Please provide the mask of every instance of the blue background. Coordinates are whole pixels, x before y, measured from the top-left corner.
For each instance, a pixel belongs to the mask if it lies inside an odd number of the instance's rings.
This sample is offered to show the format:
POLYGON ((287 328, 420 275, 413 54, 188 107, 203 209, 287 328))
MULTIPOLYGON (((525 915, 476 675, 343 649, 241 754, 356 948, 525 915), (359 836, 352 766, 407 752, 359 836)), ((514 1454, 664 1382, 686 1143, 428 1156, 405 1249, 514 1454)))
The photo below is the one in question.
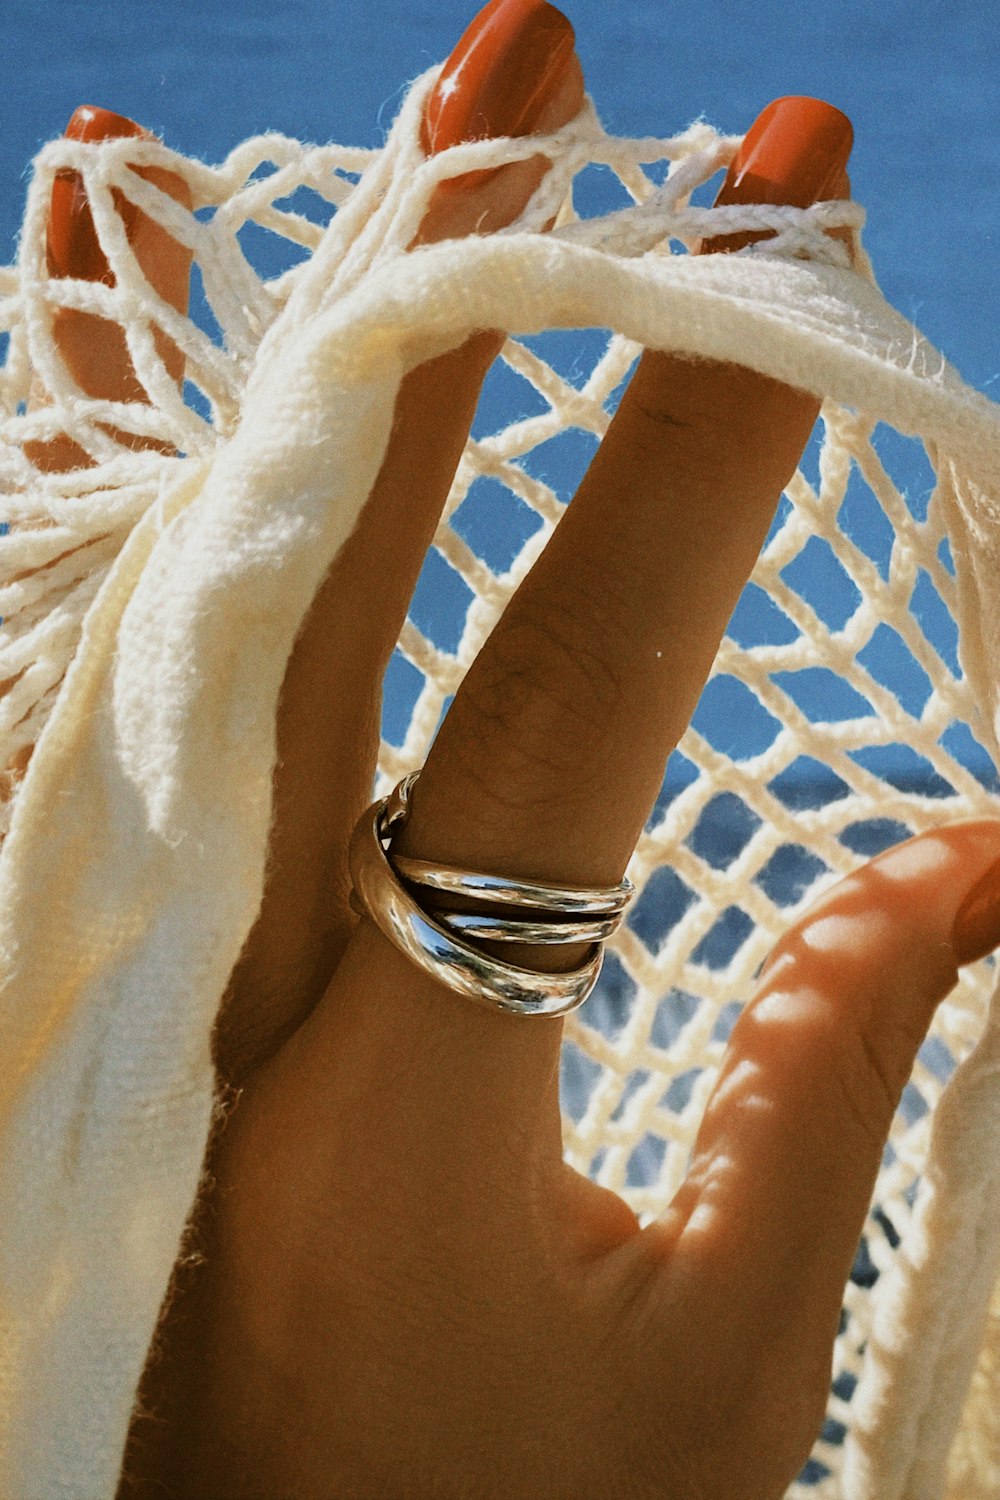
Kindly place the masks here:
MULTIPOLYGON (((848 112, 857 128, 853 172, 856 196, 870 208, 868 247, 888 298, 919 325, 974 385, 987 389, 1000 373, 995 314, 998 261, 997 144, 1000 137, 1000 12, 990 0, 755 0, 705 0, 685 5, 568 0, 588 85, 607 127, 617 132, 669 134, 701 114, 726 131, 741 132, 771 96, 812 92, 848 112)), ((216 161, 245 136, 273 128, 303 138, 377 145, 393 115, 400 86, 448 53, 475 8, 468 0, 374 0, 61 0, 3 0, 4 43, 0 72, 5 107, 0 149, 0 259, 10 259, 23 200, 23 173, 33 154, 82 102, 102 104, 139 119, 181 150, 216 161)))

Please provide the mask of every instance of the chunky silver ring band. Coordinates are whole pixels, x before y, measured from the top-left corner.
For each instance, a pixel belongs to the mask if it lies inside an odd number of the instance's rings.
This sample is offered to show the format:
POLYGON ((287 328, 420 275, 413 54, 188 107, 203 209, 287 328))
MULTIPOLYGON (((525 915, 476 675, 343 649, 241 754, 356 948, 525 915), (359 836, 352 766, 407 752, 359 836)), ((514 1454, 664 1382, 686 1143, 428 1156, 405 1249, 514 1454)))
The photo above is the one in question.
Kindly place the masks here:
POLYGON ((407 882, 440 892, 478 898, 491 904, 528 905, 541 911, 614 916, 624 913, 632 892, 630 882, 603 892, 596 889, 548 886, 522 880, 515 880, 448 867, 436 866, 426 861, 398 855, 393 862, 398 875, 407 882))
POLYGON ((613 886, 563 886, 482 873, 393 854, 390 842, 409 817, 411 794, 418 772, 412 771, 384 799, 369 806, 355 829, 349 852, 354 910, 367 914, 406 957, 445 986, 480 1005, 522 1016, 564 1016, 584 1002, 600 975, 605 941, 618 929, 634 888, 626 879, 613 886), (508 963, 478 946, 482 942, 519 942, 523 944, 590 944, 589 956, 568 973, 547 974, 508 963), (458 910, 447 909, 457 897, 458 910))
MULTIPOLYGON (((592 888, 543 884, 437 865, 428 861, 394 855, 392 862, 397 875, 408 883, 451 894, 476 899, 491 905, 526 905, 541 912, 602 916, 623 915, 634 893, 634 885, 625 878, 617 886, 592 888)), ((419 773, 411 771, 384 800, 380 828, 387 839, 409 816, 410 793, 419 773)), ((614 926, 604 936, 611 936, 614 926)))
POLYGON ((462 912, 435 912, 434 917, 451 931, 469 939, 498 942, 514 942, 553 945, 581 942, 603 942, 615 932, 620 924, 619 917, 583 919, 579 921, 553 922, 462 912))
POLYGON ((381 930, 409 959, 437 980, 465 997, 487 1007, 526 1016, 560 1016, 577 1008, 591 991, 600 971, 603 951, 598 945, 583 965, 567 974, 543 974, 509 965, 460 941, 422 911, 395 876, 378 835, 379 804, 373 805, 358 824, 350 845, 349 864, 355 892, 366 912, 381 930))

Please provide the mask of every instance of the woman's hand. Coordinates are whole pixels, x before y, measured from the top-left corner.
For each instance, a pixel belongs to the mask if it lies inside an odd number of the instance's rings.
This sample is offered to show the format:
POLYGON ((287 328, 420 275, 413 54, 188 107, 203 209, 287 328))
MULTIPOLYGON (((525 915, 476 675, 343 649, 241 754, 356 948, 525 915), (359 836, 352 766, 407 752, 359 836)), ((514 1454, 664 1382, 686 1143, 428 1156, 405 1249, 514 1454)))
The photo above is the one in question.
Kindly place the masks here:
MULTIPOLYGON (((144 1382, 120 1495, 415 1500, 778 1497, 804 1461, 822 1419, 841 1298, 894 1108, 935 1005, 955 980, 956 964, 985 953, 1000 936, 1000 824, 964 824, 895 849, 835 889, 787 935, 736 1029, 683 1186, 662 1220, 641 1231, 628 1206, 563 1164, 558 1095, 559 1021, 510 1017, 464 1003, 417 970, 348 905, 347 840, 372 791, 382 678, 500 336, 487 332, 406 377, 385 462, 356 531, 334 564, 299 637, 282 692, 270 871, 260 918, 237 968, 217 1033, 219 1073, 240 1092, 210 1150, 210 1180, 144 1382)), ((398 851, 503 874, 591 886, 619 880, 704 681, 726 623, 816 418, 815 400, 740 367, 646 354, 570 510, 468 674, 427 760, 398 851)), ((469 136, 551 130, 578 112, 583 89, 568 22, 540 0, 493 0, 452 56, 427 115, 424 146, 432 151, 469 136)), ((757 122, 723 191, 802 203, 842 193, 850 127, 828 106, 785 100, 757 122)), ((420 239, 498 228, 516 216, 546 167, 545 158, 439 191, 420 239)), ((544 951, 519 955, 541 969, 544 951)))

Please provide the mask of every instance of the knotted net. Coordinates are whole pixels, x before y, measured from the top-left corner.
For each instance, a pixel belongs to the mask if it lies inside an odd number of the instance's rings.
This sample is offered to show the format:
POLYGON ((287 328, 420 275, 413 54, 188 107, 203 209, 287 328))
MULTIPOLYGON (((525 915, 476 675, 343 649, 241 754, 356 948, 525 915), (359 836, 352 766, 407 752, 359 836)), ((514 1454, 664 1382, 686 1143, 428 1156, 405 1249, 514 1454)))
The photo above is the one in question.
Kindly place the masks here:
MULTIPOLYGON (((313 147, 273 135, 246 141, 218 168, 180 157, 156 141, 52 142, 36 159, 17 265, 0 273, 0 481, 3 509, 0 542, 0 940, 4 1043, 0 1067, 0 1491, 11 1496, 112 1496, 133 1397, 196 1187, 214 1100, 209 1037, 219 998, 261 901, 277 697, 296 629, 377 474, 402 373, 482 327, 509 328, 389 673, 380 791, 421 762, 450 695, 557 522, 572 479, 599 440, 641 343, 745 363, 825 398, 820 431, 790 487, 629 869, 640 893, 590 1003, 568 1023, 563 1078, 568 1158, 652 1217, 676 1190, 731 1026, 763 957, 803 905, 888 843, 958 817, 995 813, 996 554, 1000 418, 880 296, 859 249, 854 260, 824 229, 862 224, 856 205, 705 209, 698 193, 737 145, 701 124, 670 140, 610 139, 590 109, 546 145, 555 166, 512 231, 406 252, 440 178, 538 153, 538 142, 474 143, 424 161, 416 128, 433 73, 415 83, 383 150, 313 147), (57 354, 52 320, 64 306, 119 322, 148 402, 112 403, 84 395, 57 354), (81 173, 115 285, 49 279, 45 219, 56 172, 81 173), (128 199, 194 253, 192 317, 183 317, 145 281, 118 214, 128 199), (736 256, 685 256, 701 237, 768 227, 777 237, 736 256), (40 472, 30 454, 65 433, 90 459, 69 473, 40 472), (132 168, 165 167, 189 183, 192 208, 184 207, 132 168), (179 389, 163 359, 164 337, 184 352, 185 384, 179 389)), ((989 1304, 1000 1257, 1000 1028, 991 1012, 992 964, 980 964, 940 1009, 901 1104, 844 1306, 826 1425, 793 1497, 994 1497, 1000 1484, 1000 1300, 989 1304)))

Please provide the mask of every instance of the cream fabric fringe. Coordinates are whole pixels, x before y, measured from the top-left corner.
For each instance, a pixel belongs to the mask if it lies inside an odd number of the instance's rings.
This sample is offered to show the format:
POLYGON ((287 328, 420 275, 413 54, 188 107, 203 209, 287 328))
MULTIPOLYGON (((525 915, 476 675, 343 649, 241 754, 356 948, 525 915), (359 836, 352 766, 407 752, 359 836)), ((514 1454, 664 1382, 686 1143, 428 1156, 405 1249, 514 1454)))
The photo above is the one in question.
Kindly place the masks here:
MULTIPOLYGON (((837 533, 818 500, 843 489, 876 419, 927 444, 956 564, 966 698, 953 683, 939 686, 950 715, 978 699, 983 742, 993 746, 1000 619, 989 606, 997 591, 1000 412, 963 382, 822 232, 830 223, 860 224, 854 205, 798 210, 693 210, 687 194, 730 156, 734 144, 701 126, 671 144, 609 141, 590 110, 549 144, 557 165, 516 231, 405 252, 436 180, 527 153, 522 142, 467 146, 424 164, 416 132, 431 73, 414 86, 383 152, 325 156, 276 139, 263 143, 290 190, 305 181, 343 204, 325 234, 275 206, 276 183, 254 180, 255 142, 214 171, 173 156, 157 143, 52 144, 37 162, 18 270, 0 275, 9 345, 1 467, 11 532, 0 540, 1 678, 16 679, 0 702, 0 748, 11 756, 38 740, 25 777, 10 774, 10 827, 0 855, 0 1493, 9 1500, 106 1500, 114 1494, 132 1402, 197 1185, 214 1104, 209 1034, 222 992, 260 903, 268 835, 277 697, 294 638, 317 587, 356 521, 383 458, 397 388, 404 372, 480 329, 608 328, 643 345, 740 362, 825 398, 828 433, 819 498, 799 476, 791 497, 817 533, 837 533), (114 183, 192 246, 227 342, 220 349, 145 287, 109 199, 114 183), (147 409, 85 400, 54 355, 50 320, 59 301, 119 316, 152 402, 147 409), (99 232, 118 274, 114 289, 46 280, 43 218, 55 169, 84 170, 99 232), (314 253, 278 282, 262 284, 234 249, 255 194, 258 220, 314 253), (564 206, 574 173, 591 160, 609 162, 644 203, 584 224, 564 206), (697 258, 663 253, 662 244, 759 223, 782 231, 763 253, 697 258), (64 430, 79 438, 96 463, 75 476, 38 476, 23 457, 23 442, 64 430), (210 420, 184 406, 155 354, 150 317, 175 337, 213 407, 210 420), (128 160, 181 169, 215 221, 192 216, 128 171, 128 160), (127 453, 99 423, 159 433, 186 457, 127 453), (669 154, 676 166, 656 193, 638 165, 669 154), (26 415, 28 377, 49 393, 26 415), (563 203, 555 232, 536 232, 563 203), (72 547, 87 560, 67 574, 72 547)), ((857 1391, 834 1397, 847 1442, 820 1449, 830 1477, 798 1492, 860 1500, 967 1500, 997 1494, 1000 1310, 991 1296, 1000 1257, 1000 1023, 985 1018, 989 970, 979 970, 940 1024, 960 1065, 935 1111, 930 1159, 910 1168, 923 1185, 898 1254, 885 1256, 870 1339, 856 1341, 857 1391)), ((429 722, 541 541, 500 581, 466 554, 478 598, 458 659, 434 650, 408 625, 402 647, 438 681, 402 751, 387 748, 384 776, 418 760, 429 722)), ((566 1122, 569 1154, 595 1167, 599 1145, 622 1160, 660 1106, 566 1122)), ((550 395, 553 433, 575 422, 596 432, 607 418, 593 382, 580 394, 514 344, 507 357, 550 395)), ((569 1038, 618 1079, 649 1059, 653 1008, 644 990, 621 1049, 580 1023, 569 1038)), ((750 894, 760 930, 739 968, 702 986, 710 1022, 745 982, 787 916, 750 894)), ((693 1105, 671 1124, 677 1142, 690 1141, 720 1049, 707 1023, 681 1047, 684 1065, 705 1068, 693 1105)), ((694 859, 677 838, 676 809, 636 852, 641 882, 669 860, 683 876, 694 859)), ((472 444, 465 471, 514 479, 522 422, 495 444, 472 444)), ((784 817, 825 858, 832 878, 855 862, 819 816, 784 817)), ((837 727, 796 724, 787 703, 781 713, 799 745, 839 766, 837 727)), ((658 1002, 671 982, 626 932, 623 957, 658 1002)), ((717 786, 753 798, 738 765, 693 739, 717 786)), ((959 796, 944 816, 991 810, 991 799, 955 765, 959 796)), ((602 366, 607 395, 636 351, 618 338, 602 366)), ((670 961, 681 976, 709 918, 674 943, 670 961)), ((920 828, 942 818, 941 808, 893 795, 920 828)), ((739 886, 699 871, 718 913, 739 886)), ((910 596, 893 573, 884 607, 898 616, 910 596)), ((878 707, 889 744, 902 716, 888 696, 878 707)), ((846 672, 846 655, 830 633, 826 663, 846 672)), ((644 1208, 661 1207, 672 1181, 666 1170, 644 1208)), ((779 600, 781 559, 759 575, 779 600)), ((816 661, 807 639, 787 660, 816 661)), ((866 1328, 855 1286, 846 1304, 866 1328)))

